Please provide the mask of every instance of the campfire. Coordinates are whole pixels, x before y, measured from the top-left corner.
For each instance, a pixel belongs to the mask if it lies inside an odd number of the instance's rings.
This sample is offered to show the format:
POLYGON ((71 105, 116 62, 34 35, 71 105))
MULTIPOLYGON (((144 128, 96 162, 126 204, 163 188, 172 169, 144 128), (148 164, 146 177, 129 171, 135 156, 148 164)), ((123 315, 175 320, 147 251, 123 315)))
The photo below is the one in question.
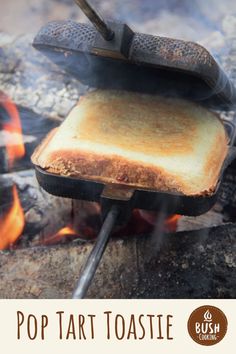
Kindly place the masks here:
POLYGON ((24 217, 24 213, 21 206, 16 187, 14 184, 12 191, 13 197, 13 201, 12 205, 7 213, 0 220, 1 237, 0 242, 0 250, 5 249, 13 246, 14 244, 18 239, 21 235, 24 227, 25 222, 24 217))
MULTIPOLYGON (((36 181, 35 174, 30 158, 34 150, 51 129, 59 126, 79 99, 88 89, 77 80, 78 71, 70 77, 32 48, 32 39, 22 39, 17 48, 18 52, 9 44, 3 44, 4 64, 16 60, 15 69, 7 69, 9 84, 1 86, 0 103, 0 247, 2 258, 0 265, 4 284, 8 284, 7 269, 17 269, 15 274, 11 273, 9 277, 19 286, 17 296, 26 296, 26 291, 15 279, 26 282, 24 274, 32 273, 37 285, 28 285, 29 297, 71 296, 72 289, 103 225, 104 217, 101 203, 73 198, 69 199, 47 193, 36 181), (26 91, 23 78, 33 72, 37 72, 39 76, 32 74, 26 91), (34 257, 41 266, 42 277, 33 262, 34 257), (15 74, 14 70, 18 71, 16 77, 22 76, 16 84, 12 84, 15 74), (25 52, 29 53, 24 63, 21 59, 25 52), (40 279, 45 275, 47 285, 40 279), (9 88, 11 84, 16 88, 15 92, 9 88), (33 95, 38 88, 38 99, 33 95), (50 273, 54 272, 55 283, 50 273), (62 267, 61 276, 59 269, 60 262, 62 267)), ((235 161, 225 171, 219 187, 218 198, 209 211, 198 216, 191 216, 186 213, 179 214, 166 212, 166 210, 154 211, 134 207, 127 221, 114 226, 108 248, 94 281, 90 296, 96 296, 96 285, 100 296, 115 297, 123 296, 130 297, 149 297, 156 296, 156 292, 162 297, 162 291, 152 284, 160 280, 166 281, 170 297, 185 296, 183 291, 193 292, 195 297, 202 296, 191 282, 191 276, 186 272, 191 266, 196 277, 201 273, 195 262, 206 262, 206 269, 202 270, 206 288, 205 296, 211 292, 211 285, 206 282, 213 267, 211 260, 216 257, 223 261, 223 275, 217 275, 215 282, 219 296, 232 296, 228 282, 232 281, 226 270, 234 265, 233 255, 224 236, 228 233, 233 235, 235 226, 236 194, 235 161), (221 276, 228 279, 223 291, 219 280, 221 276), (176 266, 183 276, 183 283, 175 268, 172 280, 172 271, 176 266), (120 285, 114 285, 115 279, 119 279, 120 285), (219 237, 219 241, 214 237, 215 233, 219 237), (108 286, 103 285, 107 280, 108 286), (207 259, 206 248, 209 253, 207 259), (134 274, 138 273, 137 279, 134 274)), ((235 129, 235 117, 233 108, 229 110, 217 110, 234 145, 235 129)), ((222 65, 227 68, 233 68, 234 54, 228 54, 229 60, 222 65)), ((8 296, 5 289, 0 287, 0 294, 8 296)), ((228 34, 227 41, 231 39, 232 33, 228 34)), ((228 69, 229 77, 234 80, 228 69)))
MULTIPOLYGON (((2 123, 2 132, 4 133, 5 141, 6 154, 9 171, 13 168, 15 160, 20 159, 24 156, 25 152, 24 144, 19 113, 16 106, 9 97, 4 94, 0 93, 0 103, 1 107, 7 114, 8 120, 2 123)), ((1 232, 0 245, 0 249, 4 249, 10 247, 12 247, 21 235, 23 231, 25 222, 24 216, 24 212, 21 205, 18 194, 16 185, 13 185, 12 190, 12 204, 10 207, 9 211, 0 218, 0 226, 1 232)))
POLYGON ((24 146, 23 139, 21 124, 19 113, 16 106, 11 99, 4 94, 0 92, 0 100, 1 108, 6 112, 8 117, 8 121, 2 123, 2 130, 5 134, 5 145, 6 149, 7 159, 9 170, 13 168, 14 161, 21 158, 25 155, 25 150, 24 146))

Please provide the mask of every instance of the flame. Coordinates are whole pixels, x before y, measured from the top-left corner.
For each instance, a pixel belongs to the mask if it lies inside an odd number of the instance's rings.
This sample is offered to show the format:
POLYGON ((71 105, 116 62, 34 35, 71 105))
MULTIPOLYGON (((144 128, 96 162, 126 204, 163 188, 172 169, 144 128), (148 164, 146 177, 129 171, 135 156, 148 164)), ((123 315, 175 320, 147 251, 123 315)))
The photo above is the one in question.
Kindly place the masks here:
POLYGON ((8 156, 8 164, 11 169, 15 160, 22 158, 25 154, 25 149, 23 141, 22 131, 20 118, 19 113, 16 106, 9 97, 4 94, 0 92, 0 102, 1 106, 5 109, 9 116, 10 121, 3 124, 3 130, 10 134, 11 138, 11 142, 6 142, 6 148, 8 156))
POLYGON ((13 196, 13 203, 10 209, 6 215, 1 219, 0 220, 0 248, 1 250, 9 247, 10 246, 18 239, 22 232, 25 224, 24 213, 20 203, 16 186, 14 185, 12 190, 13 196))
MULTIPOLYGON (((74 238, 79 237, 80 239, 89 240, 96 238, 97 235, 101 226, 100 224, 94 224, 94 218, 92 218, 87 220, 86 224, 81 223, 79 226, 79 232, 75 230, 72 226, 68 225, 62 228, 54 234, 50 235, 46 235, 40 239, 34 242, 34 246, 43 245, 53 245, 61 242, 65 242, 69 238, 74 238), (93 219, 93 223, 91 222, 93 219)), ((158 213, 154 212, 149 212, 137 209, 134 209, 131 217, 128 223, 124 226, 120 228, 114 229, 111 235, 115 237, 125 235, 137 235, 152 232, 158 216, 158 213)), ((177 228, 177 222, 181 216, 176 214, 166 219, 163 225, 164 231, 169 232, 175 232, 177 228)), ((99 214, 100 208, 98 211, 98 216, 99 214)))
POLYGON ((76 236, 77 234, 77 232, 73 230, 74 229, 70 226, 66 226, 62 228, 57 232, 57 233, 45 238, 42 243, 45 245, 50 245, 54 244, 60 241, 62 238, 70 236, 76 236))
POLYGON ((176 232, 177 227, 178 223, 178 221, 181 217, 181 215, 175 214, 172 215, 166 219, 165 223, 165 227, 166 231, 171 232, 176 232))
MULTIPOLYGON (((181 217, 181 215, 175 214, 172 215, 166 218, 163 224, 163 228, 165 232, 176 232, 178 221, 181 217)), ((156 225, 159 215, 159 213, 154 211, 149 211, 138 209, 138 212, 142 220, 143 218, 146 222, 154 227, 156 225)))

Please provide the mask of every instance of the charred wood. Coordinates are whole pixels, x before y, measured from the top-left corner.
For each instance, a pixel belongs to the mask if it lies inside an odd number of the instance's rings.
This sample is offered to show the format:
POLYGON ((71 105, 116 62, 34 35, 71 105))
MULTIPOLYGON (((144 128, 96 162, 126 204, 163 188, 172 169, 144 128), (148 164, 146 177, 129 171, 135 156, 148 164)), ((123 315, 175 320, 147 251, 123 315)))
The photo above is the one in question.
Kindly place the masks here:
POLYGON ((39 239, 43 239, 47 235, 51 235, 57 232, 61 228, 68 224, 71 220, 72 207, 72 203, 70 199, 56 197, 49 194, 39 187, 37 180, 36 181, 34 170, 25 170, 27 171, 16 172, 9 174, 0 175, 0 184, 1 186, 0 191, 1 209, 4 213, 11 205, 12 199, 11 186, 15 184, 17 188, 22 207, 24 211, 25 219, 25 227, 23 233, 15 246, 17 248, 29 246, 33 239, 35 243, 39 239))
MULTIPOLYGON (((231 224, 211 229, 205 229, 198 231, 164 235, 160 239, 147 236, 133 237, 110 241, 101 263, 98 269, 88 294, 89 298, 236 298, 236 251, 236 226, 231 224)), ((72 243, 67 245, 51 247, 40 247, 1 252, 0 257, 0 298, 70 298, 81 268, 91 250, 92 243, 72 243)))

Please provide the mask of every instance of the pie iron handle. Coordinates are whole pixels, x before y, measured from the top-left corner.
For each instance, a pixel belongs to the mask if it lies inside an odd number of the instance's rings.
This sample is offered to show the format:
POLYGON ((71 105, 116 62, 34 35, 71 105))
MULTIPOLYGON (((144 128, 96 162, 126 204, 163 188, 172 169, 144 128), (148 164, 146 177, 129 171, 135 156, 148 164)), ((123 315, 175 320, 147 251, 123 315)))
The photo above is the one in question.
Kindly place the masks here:
POLYGON ((106 217, 107 213, 113 205, 116 205, 120 210, 119 216, 117 220, 116 219, 116 224, 121 225, 125 225, 129 219, 133 208, 134 196, 134 189, 127 186, 114 184, 106 184, 101 195, 101 203, 102 215, 103 219, 106 217))

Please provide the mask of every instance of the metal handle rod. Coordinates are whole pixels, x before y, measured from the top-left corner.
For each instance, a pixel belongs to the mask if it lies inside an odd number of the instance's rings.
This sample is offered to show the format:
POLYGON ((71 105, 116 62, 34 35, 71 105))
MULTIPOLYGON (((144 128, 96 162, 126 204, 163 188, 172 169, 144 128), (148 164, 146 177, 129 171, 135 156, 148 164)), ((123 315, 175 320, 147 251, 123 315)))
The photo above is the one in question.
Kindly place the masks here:
POLYGON ((75 290, 74 290, 72 298, 75 299, 80 299, 84 298, 96 271, 105 249, 111 232, 119 213, 119 210, 117 206, 113 206, 107 215, 98 236, 95 244, 83 268, 75 290))
POLYGON ((106 41, 112 40, 114 36, 114 32, 110 29, 105 21, 97 11, 91 6, 87 0, 75 0, 76 3, 80 8, 93 24, 103 37, 106 41))

